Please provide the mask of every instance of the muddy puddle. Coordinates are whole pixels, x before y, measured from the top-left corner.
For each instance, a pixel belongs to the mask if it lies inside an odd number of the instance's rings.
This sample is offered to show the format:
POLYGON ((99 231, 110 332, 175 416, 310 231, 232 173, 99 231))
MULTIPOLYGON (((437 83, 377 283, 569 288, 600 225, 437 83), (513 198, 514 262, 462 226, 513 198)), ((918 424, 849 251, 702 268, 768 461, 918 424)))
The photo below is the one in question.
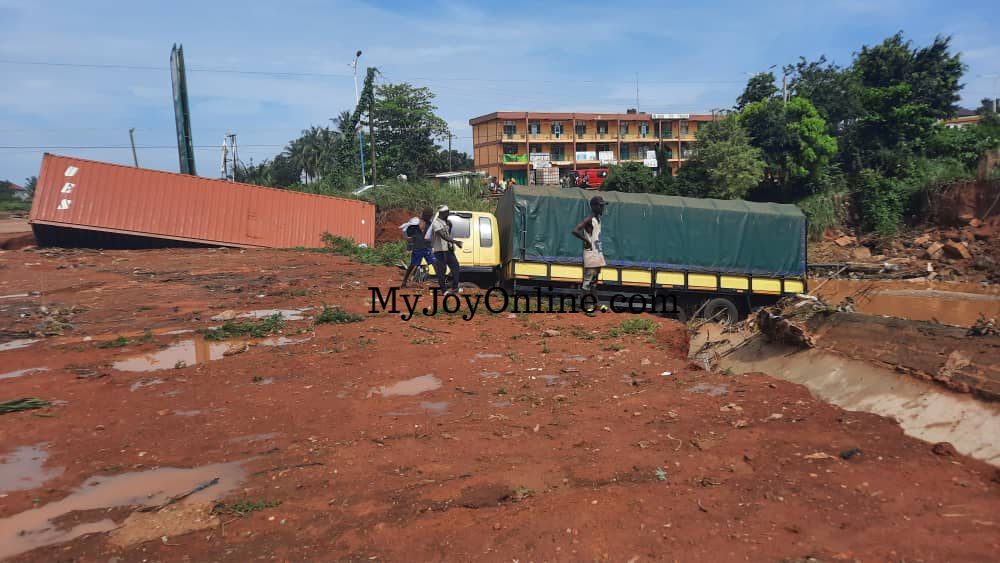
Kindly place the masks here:
POLYGON ((392 411, 385 413, 388 416, 412 416, 424 414, 439 415, 443 415, 448 413, 450 409, 451 403, 447 401, 421 401, 416 408, 408 408, 400 410, 392 411))
MULTIPOLYGON (((1000 468, 1000 403, 984 402, 969 395, 953 392, 933 383, 922 381, 894 371, 819 349, 802 350, 768 342, 758 337, 727 355, 720 349, 719 369, 730 369, 737 373, 758 372, 803 385, 816 397, 850 411, 868 412, 896 420, 906 434, 929 443, 950 442, 962 453, 1000 468)), ((692 339, 692 349, 697 350, 704 341, 704 333, 692 339)), ((731 334, 731 347, 739 344, 739 336, 731 334)))
POLYGON ((40 341, 40 339, 17 339, 9 341, 0 344, 0 351, 10 351, 25 348, 34 344, 40 341))
POLYGON ((0 560, 34 549, 68 541, 87 534, 114 530, 118 525, 110 519, 98 519, 67 528, 56 526, 53 521, 73 512, 128 506, 155 506, 165 503, 172 497, 184 494, 199 486, 219 480, 184 499, 184 503, 206 502, 220 498, 236 489, 246 476, 241 461, 209 465, 191 469, 165 468, 108 476, 96 476, 90 478, 64 498, 20 513, 0 521, 0 560))
POLYGON ((279 314, 284 320, 293 321, 300 321, 304 319, 304 312, 310 309, 266 309, 256 310, 237 315, 236 318, 241 319, 262 319, 271 317, 279 314))
POLYGON ((7 379, 15 378, 25 376, 33 373, 40 372, 48 371, 48 368, 44 367, 36 367, 34 368, 26 368, 12 371, 0 374, 0 380, 7 379))
POLYGON ((849 280, 830 280, 820 287, 821 280, 812 280, 812 286, 820 288, 814 292, 836 306, 848 297, 852 297, 857 312, 923 321, 937 321, 944 324, 968 327, 975 323, 980 314, 993 318, 1000 317, 1000 288, 968 283, 945 283, 849 280))
POLYGON ((414 396, 423 393, 435 390, 441 387, 441 380, 433 375, 428 374, 401 381, 389 386, 382 386, 370 389, 368 393, 368 397, 379 395, 383 397, 400 396, 414 396))
POLYGON ((0 460, 0 493, 7 493, 12 491, 29 490, 40 486, 51 479, 63 474, 64 468, 44 468, 48 455, 45 443, 19 447, 4 455, 0 460))
MULTIPOLYGON (((241 352, 246 346, 253 343, 244 341, 224 342, 213 342, 202 339, 186 339, 171 345, 164 349, 155 352, 135 355, 113 363, 112 368, 119 371, 138 372, 144 372, 180 368, 222 359, 229 354, 241 352)), ((263 339, 255 344, 266 346, 284 346, 302 343, 308 341, 309 337, 297 339, 282 336, 263 339)))

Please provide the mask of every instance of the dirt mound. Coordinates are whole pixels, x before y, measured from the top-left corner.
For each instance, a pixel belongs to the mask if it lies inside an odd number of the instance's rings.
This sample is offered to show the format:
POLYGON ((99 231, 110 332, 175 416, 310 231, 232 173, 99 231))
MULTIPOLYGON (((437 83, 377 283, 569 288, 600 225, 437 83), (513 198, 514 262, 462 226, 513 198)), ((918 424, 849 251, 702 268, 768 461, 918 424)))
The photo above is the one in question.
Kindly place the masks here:
POLYGON ((0 250, 16 250, 31 246, 35 246, 37 243, 33 233, 27 232, 29 233, 20 233, 0 234, 0 250))
MULTIPOLYGON (((371 314, 371 286, 385 287, 399 278, 396 269, 351 263, 345 257, 290 251, 183 249, 103 252, 55 249, 35 254, 0 253, 5 297, 0 313, 5 398, 38 397, 54 403, 39 410, 3 415, 0 456, 37 444, 46 457, 22 468, 10 464, 11 483, 26 471, 43 482, 7 495, 0 504, 0 519, 23 513, 56 516, 67 494, 90 480, 147 468, 201 468, 231 462, 241 465, 239 488, 215 500, 232 509, 211 515, 187 502, 128 522, 144 533, 121 542, 152 540, 129 548, 125 558, 194 561, 301 560, 462 561, 661 560, 682 552, 691 561, 816 559, 907 560, 995 560, 997 484, 992 467, 964 455, 934 456, 931 444, 904 435, 895 420, 824 404, 801 386, 767 377, 690 369, 682 348, 687 328, 675 321, 651 317, 656 333, 622 333, 627 314, 476 314, 470 322, 453 313, 402 320, 398 314, 371 314), (19 333, 34 329, 43 316, 78 306, 66 334, 32 341, 19 333), (192 331, 217 326, 229 309, 236 315, 218 343, 192 331), (344 309, 331 323, 315 324, 323 303, 344 309), (372 392, 403 387, 412 393, 372 392), (838 453, 863 451, 844 460, 838 453)), ((105 533, 92 533, 15 556, 24 561, 101 560, 124 556, 105 533)), ((129 518, 102 508, 72 522, 77 532, 121 526, 129 518)), ((141 499, 166 485, 142 479, 128 494, 141 499)), ((948 367, 952 381, 976 375, 957 356, 948 367)), ((41 521, 22 533, 26 542, 49 543, 41 521)), ((888 327, 878 333, 885 341, 914 334, 888 327)), ((873 346, 843 326, 843 334, 857 348, 873 346)), ((382 222, 393 230, 409 217, 403 212, 382 222)), ((961 337, 982 347, 994 337, 961 337)), ((21 526, 7 525, 7 534, 22 534, 21 526)), ((900 346, 900 362, 914 354, 900 346)))
POLYGON ((376 219, 376 230, 375 235, 376 245, 388 243, 405 239, 405 235, 398 227, 419 213, 402 209, 394 209, 388 211, 379 213, 376 219))

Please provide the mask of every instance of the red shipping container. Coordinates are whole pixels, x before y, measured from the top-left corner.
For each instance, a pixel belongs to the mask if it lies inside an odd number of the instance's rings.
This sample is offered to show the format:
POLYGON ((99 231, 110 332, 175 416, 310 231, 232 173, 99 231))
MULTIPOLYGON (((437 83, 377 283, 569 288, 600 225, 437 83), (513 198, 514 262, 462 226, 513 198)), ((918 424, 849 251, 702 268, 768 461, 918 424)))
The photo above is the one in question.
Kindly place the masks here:
MULTIPOLYGON (((60 227, 61 238, 66 239, 66 228, 224 246, 278 248, 323 246, 322 233, 327 232, 372 246, 375 234, 375 206, 362 201, 303 193, 55 155, 44 154, 29 220, 38 235, 47 227, 60 227)), ((81 232, 79 237, 84 241, 88 234, 81 232)))

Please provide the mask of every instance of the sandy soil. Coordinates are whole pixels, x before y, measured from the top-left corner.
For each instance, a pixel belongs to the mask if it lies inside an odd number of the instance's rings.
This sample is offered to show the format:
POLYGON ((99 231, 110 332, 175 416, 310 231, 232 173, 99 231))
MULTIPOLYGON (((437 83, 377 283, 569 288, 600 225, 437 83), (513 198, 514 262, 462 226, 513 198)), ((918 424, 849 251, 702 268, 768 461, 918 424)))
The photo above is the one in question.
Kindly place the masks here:
POLYGON ((706 372, 687 363, 687 330, 675 321, 658 319, 655 335, 608 335, 627 315, 477 315, 467 322, 452 314, 403 322, 395 314, 368 315, 369 285, 396 285, 397 269, 355 265, 328 255, 288 252, 191 249, 147 251, 10 251, 0 255, 0 400, 31 396, 59 402, 50 408, 1 415, 0 434, 0 545, 18 561, 250 560, 610 560, 759 561, 798 560, 990 561, 1000 549, 1000 476, 986 464, 905 436, 893 420, 844 410, 814 399, 804 387, 762 376, 706 372), (241 341, 213 349, 198 333, 166 333, 220 325, 210 318, 266 309, 300 309, 328 303, 366 316, 360 323, 313 325, 314 308, 284 325, 285 346, 241 341), (135 512, 134 507, 163 503, 217 477, 221 480, 161 511, 135 512), (77 539, 17 553, 73 529, 77 539), (13 350, 38 329, 54 334, 13 350), (119 334, 128 341, 122 347, 108 347, 119 334))

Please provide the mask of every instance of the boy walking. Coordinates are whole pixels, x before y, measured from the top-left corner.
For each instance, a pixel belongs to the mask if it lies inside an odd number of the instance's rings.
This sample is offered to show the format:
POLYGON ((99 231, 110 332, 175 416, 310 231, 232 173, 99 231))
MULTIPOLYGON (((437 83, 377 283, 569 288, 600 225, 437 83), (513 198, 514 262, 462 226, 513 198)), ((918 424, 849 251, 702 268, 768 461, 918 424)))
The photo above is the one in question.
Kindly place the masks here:
POLYGON ((580 222, 571 233, 577 238, 583 241, 583 279, 580 291, 593 295, 596 303, 596 285, 601 269, 606 263, 603 253, 601 238, 601 218, 607 202, 600 196, 595 196, 590 199, 591 214, 580 222))

